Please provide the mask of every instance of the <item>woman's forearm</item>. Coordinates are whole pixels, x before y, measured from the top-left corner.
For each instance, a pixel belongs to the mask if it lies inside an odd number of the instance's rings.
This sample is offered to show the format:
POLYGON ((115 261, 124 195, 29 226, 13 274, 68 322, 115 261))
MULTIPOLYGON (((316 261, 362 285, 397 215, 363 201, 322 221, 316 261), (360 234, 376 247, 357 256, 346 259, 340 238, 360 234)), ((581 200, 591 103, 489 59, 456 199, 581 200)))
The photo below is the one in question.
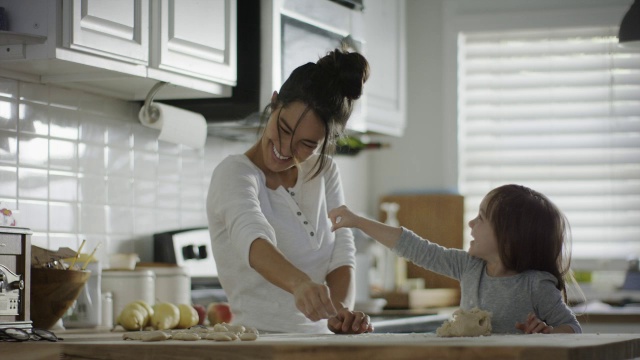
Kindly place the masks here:
POLYGON ((342 266, 327 274, 326 281, 331 293, 331 298, 333 303, 336 308, 342 307, 343 308, 348 308, 349 310, 353 310, 355 299, 355 274, 354 269, 350 266, 342 266))
POLYGON ((264 277, 267 281, 290 293, 293 293, 295 286, 300 283, 306 281, 310 281, 309 276, 300 270, 288 261, 280 251, 268 241, 264 239, 258 238, 251 245, 249 255, 249 260, 250 266, 264 277))

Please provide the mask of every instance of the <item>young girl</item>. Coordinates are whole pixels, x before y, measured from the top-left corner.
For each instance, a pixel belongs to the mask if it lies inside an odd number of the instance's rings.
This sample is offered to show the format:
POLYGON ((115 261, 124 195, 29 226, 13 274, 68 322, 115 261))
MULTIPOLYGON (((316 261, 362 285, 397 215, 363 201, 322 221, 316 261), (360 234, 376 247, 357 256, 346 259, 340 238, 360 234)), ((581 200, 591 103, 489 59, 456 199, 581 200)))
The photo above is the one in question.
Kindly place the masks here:
POLYGON ((461 308, 467 310, 476 307, 492 313, 492 333, 582 333, 581 328, 575 316, 566 304, 566 289, 564 277, 569 268, 569 261, 563 263, 563 252, 565 240, 569 232, 569 224, 559 209, 543 194, 519 185, 504 185, 489 192, 481 202, 478 216, 469 222, 472 238, 468 253, 462 250, 445 248, 421 238, 406 228, 390 226, 355 215, 344 205, 328 212, 334 229, 356 227, 398 254, 427 269, 458 280, 461 284, 461 308))

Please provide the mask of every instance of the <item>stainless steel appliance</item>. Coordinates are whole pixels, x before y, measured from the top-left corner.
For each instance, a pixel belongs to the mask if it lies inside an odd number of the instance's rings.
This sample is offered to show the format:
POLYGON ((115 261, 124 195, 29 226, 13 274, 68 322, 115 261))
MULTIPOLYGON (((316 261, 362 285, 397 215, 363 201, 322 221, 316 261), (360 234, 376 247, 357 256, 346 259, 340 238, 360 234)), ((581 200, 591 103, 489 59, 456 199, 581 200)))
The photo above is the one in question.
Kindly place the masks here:
POLYGON ((30 286, 31 256, 31 231, 25 228, 7 227, 0 226, 0 328, 17 328, 30 329, 32 325, 30 318, 30 286))
POLYGON ((154 261, 174 264, 183 267, 191 278, 191 299, 193 303, 205 306, 212 302, 218 302, 227 301, 226 295, 220 285, 215 261, 213 255, 209 231, 206 227, 182 229, 162 233, 154 234, 153 238, 154 246, 154 261))

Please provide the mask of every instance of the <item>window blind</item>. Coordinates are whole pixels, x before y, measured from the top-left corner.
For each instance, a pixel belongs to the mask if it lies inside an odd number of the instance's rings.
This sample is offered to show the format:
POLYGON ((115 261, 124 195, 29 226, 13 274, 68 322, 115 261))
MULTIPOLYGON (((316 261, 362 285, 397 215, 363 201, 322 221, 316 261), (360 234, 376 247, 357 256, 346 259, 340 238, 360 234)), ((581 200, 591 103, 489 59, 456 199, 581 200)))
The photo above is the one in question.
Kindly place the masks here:
MULTIPOLYGON (((601 27, 523 31, 460 33, 458 44, 458 90, 459 188, 465 199, 465 222, 476 216, 480 202, 488 191, 502 184, 515 183, 530 187, 547 195, 568 217, 572 231, 572 254, 574 258, 626 258, 631 255, 640 256, 640 52, 619 47, 617 39, 617 27, 601 27)), ((465 244, 469 241, 469 231, 465 231, 465 244)))

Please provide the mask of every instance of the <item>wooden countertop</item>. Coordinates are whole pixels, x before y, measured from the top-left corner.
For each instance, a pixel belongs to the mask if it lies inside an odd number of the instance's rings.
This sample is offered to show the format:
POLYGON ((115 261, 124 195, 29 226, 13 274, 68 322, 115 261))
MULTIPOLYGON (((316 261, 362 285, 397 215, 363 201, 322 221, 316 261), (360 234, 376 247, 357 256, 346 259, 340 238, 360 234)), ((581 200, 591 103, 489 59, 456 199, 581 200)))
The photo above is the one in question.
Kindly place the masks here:
POLYGON ((584 358, 605 359, 623 359, 640 357, 640 334, 520 335, 496 335, 472 338, 441 338, 426 333, 402 334, 322 335, 294 334, 263 334, 256 341, 242 342, 218 342, 207 340, 188 342, 173 340, 158 342, 122 341, 122 333, 69 332, 59 331, 55 333, 64 340, 56 343, 42 342, 6 343, 0 341, 0 353, 3 359, 127 359, 135 360, 148 359, 158 360, 171 359, 231 358, 236 359, 383 359, 541 359, 580 359, 584 358))

